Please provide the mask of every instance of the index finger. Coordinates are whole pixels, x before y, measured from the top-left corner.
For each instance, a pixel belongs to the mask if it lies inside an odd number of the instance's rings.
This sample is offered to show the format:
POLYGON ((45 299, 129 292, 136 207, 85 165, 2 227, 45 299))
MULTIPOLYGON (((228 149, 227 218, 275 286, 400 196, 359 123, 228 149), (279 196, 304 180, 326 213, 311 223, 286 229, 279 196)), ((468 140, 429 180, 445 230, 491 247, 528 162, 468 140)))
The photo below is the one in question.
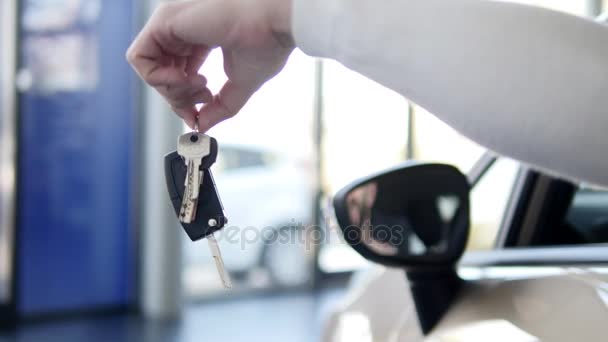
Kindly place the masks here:
POLYGON ((220 91, 219 94, 214 97, 213 101, 203 106, 200 111, 198 120, 199 124, 199 129, 201 132, 205 132, 217 124, 225 120, 234 116, 242 109, 249 99, 257 89, 252 89, 238 85, 229 79, 224 85, 220 91))

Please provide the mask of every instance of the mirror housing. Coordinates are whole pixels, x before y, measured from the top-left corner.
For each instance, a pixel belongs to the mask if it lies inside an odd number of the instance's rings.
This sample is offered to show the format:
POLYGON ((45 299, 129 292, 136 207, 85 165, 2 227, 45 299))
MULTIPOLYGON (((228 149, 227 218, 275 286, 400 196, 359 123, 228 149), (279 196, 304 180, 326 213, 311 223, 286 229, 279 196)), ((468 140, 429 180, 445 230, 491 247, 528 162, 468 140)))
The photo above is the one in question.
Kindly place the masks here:
POLYGON ((334 210, 345 241, 360 254, 368 260, 388 266, 404 267, 410 270, 437 268, 452 268, 464 252, 468 236, 470 221, 469 197, 470 187, 466 177, 456 168, 449 165, 408 162, 399 166, 358 180, 340 190, 334 198, 334 210))

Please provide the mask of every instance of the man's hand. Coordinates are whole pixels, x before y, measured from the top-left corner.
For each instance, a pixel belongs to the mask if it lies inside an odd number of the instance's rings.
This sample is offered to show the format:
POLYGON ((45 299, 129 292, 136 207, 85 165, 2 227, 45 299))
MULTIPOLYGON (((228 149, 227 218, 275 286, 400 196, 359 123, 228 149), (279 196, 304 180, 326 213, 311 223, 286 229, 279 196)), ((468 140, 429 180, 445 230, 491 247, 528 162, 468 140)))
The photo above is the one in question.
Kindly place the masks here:
POLYGON ((189 0, 165 3, 156 10, 127 52, 127 59, 142 79, 156 89, 169 103, 175 112, 184 119, 189 126, 194 127, 194 120, 198 116, 200 131, 204 132, 216 124, 237 114, 251 96, 256 91, 268 80, 280 72, 293 48, 293 40, 290 33, 291 0, 189 0), (198 73, 210 50, 221 47, 224 58, 224 67, 228 80, 218 94, 214 96, 206 86, 206 78, 198 73), (205 103, 199 114, 195 107, 197 103, 205 103))

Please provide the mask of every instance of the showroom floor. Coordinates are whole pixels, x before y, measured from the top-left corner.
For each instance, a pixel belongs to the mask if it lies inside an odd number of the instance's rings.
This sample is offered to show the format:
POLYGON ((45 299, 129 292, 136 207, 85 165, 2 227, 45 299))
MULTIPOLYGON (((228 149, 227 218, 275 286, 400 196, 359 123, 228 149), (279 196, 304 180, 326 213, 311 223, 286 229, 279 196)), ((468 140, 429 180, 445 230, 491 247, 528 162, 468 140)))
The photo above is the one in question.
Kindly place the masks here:
POLYGON ((65 321, 58 320, 26 324, 15 332, 8 335, 0 335, 0 341, 33 342, 65 342, 69 341, 104 342, 140 341, 151 342, 248 341, 263 341, 268 342, 277 341, 304 342, 319 341, 323 323, 331 310, 343 296, 344 292, 343 288, 332 288, 313 292, 286 293, 273 295, 259 295, 221 301, 217 300, 194 304, 187 306, 182 320, 171 322, 152 322, 129 316, 116 316, 91 319, 80 319, 65 321))

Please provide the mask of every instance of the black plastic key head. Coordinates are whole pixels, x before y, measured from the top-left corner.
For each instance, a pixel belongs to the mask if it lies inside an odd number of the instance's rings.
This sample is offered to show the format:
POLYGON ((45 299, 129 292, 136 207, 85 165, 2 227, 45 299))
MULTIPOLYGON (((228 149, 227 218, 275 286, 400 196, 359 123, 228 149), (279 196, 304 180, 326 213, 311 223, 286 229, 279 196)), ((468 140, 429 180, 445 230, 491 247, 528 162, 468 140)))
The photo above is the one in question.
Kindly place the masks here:
MULTIPOLYGON (((211 172, 207 167, 212 165, 217 155, 217 142, 212 147, 212 153, 207 157, 203 159, 203 181, 200 189, 195 220, 188 224, 180 222, 190 239, 194 241, 199 240, 221 229, 227 222, 222 206, 211 172)), ((179 216, 185 189, 185 180, 187 172, 187 167, 183 158, 177 152, 173 152, 166 155, 164 160, 165 174, 167 186, 170 198, 177 216, 179 216)))

